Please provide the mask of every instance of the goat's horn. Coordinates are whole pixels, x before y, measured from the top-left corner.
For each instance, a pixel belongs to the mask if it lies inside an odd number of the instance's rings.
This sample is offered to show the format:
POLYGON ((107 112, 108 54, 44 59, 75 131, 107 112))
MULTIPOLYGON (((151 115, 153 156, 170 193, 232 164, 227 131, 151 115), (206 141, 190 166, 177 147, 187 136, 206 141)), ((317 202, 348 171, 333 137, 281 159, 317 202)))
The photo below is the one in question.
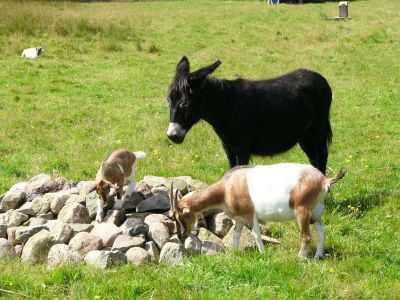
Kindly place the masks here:
POLYGON ((170 206, 171 211, 174 207, 173 192, 173 183, 171 183, 170 192, 169 194, 170 206))
POLYGON ((179 208, 178 203, 178 194, 179 190, 177 188, 175 195, 174 199, 173 197, 174 204, 174 208, 178 209, 179 208))

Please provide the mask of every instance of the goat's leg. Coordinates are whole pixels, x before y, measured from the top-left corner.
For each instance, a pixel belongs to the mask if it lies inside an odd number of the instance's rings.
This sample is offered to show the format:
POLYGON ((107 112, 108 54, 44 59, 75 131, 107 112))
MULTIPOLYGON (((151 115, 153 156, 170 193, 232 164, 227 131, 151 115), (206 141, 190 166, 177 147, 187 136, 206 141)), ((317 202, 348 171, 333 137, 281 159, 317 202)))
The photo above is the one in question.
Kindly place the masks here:
POLYGON ((135 179, 132 174, 132 176, 127 179, 128 184, 128 188, 124 196, 124 198, 125 198, 129 199, 134 191, 136 187, 136 183, 135 179))
POLYGON ((316 230, 318 242, 317 245, 317 249, 315 254, 315 258, 318 259, 322 259, 324 256, 325 235, 325 230, 324 226, 321 221, 322 220, 317 220, 314 225, 316 230))
POLYGON ((102 198, 100 196, 97 200, 97 211, 95 221, 100 223, 101 222, 103 221, 104 215, 104 210, 103 205, 104 207, 104 202, 102 198))
POLYGON ((244 222, 245 221, 236 219, 233 235, 233 247, 234 249, 238 249, 241 233, 242 230, 244 225, 244 222))
POLYGON ((252 234, 254 235, 258 248, 260 252, 264 252, 265 251, 265 247, 261 237, 260 227, 258 221, 256 214, 255 213, 253 219, 252 234))
POLYGON ((116 192, 117 192, 117 199, 115 199, 114 205, 113 209, 118 210, 122 209, 123 207, 123 203, 122 198, 123 188, 122 183, 118 188, 116 192))
POLYGON ((307 258, 308 250, 309 245, 311 241, 310 224, 310 214, 304 207, 300 207, 296 210, 297 214, 297 217, 299 225, 301 232, 301 245, 300 250, 298 256, 301 258, 307 258))

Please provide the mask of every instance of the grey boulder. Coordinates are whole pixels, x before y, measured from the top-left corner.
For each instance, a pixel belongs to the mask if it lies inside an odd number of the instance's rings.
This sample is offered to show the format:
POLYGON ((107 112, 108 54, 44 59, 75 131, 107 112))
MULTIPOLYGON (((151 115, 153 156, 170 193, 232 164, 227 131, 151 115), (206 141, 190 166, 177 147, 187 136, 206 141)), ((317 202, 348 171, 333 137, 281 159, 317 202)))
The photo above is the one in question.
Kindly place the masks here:
POLYGON ((84 260, 86 263, 88 265, 103 269, 116 267, 119 266, 123 265, 127 263, 127 258, 125 254, 119 251, 105 251, 93 250, 86 254, 84 260))
POLYGON ((51 267, 56 267, 62 265, 69 265, 76 264, 80 263, 83 259, 81 255, 78 252, 67 245, 63 244, 56 244, 50 248, 48 255, 48 267, 53 268, 51 267))

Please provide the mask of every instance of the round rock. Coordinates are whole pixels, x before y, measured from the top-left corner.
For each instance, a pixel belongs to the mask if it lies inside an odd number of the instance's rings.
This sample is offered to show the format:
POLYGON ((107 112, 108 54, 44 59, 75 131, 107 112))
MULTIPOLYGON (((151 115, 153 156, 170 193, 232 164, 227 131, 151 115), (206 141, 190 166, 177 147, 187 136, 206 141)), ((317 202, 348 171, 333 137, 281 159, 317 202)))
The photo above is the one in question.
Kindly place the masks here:
POLYGON ((101 250, 103 247, 103 241, 98 237, 87 232, 81 232, 77 234, 70 240, 69 245, 71 248, 75 250, 83 256, 84 256, 89 252, 93 250, 101 250))
POLYGON ((142 247, 146 240, 140 237, 132 237, 124 235, 118 235, 113 243, 112 250, 117 250, 122 252, 126 252, 129 249, 133 247, 142 247))
POLYGON ((54 240, 52 236, 48 231, 44 229, 30 237, 26 243, 22 251, 21 259, 26 262, 33 264, 47 261, 48 252, 54 243, 54 240))
POLYGON ((127 258, 125 254, 119 251, 105 251, 93 250, 95 251, 91 251, 85 256, 84 260, 88 265, 104 269, 109 268, 111 268, 126 264, 127 262, 127 258))
POLYGON ((65 223, 90 223, 91 221, 87 210, 86 207, 78 203, 70 203, 62 208, 60 212, 59 211, 58 220, 59 220, 65 223))
POLYGON ((145 264, 151 261, 151 257, 150 255, 145 249, 137 247, 132 247, 134 248, 131 248, 126 252, 127 260, 131 263, 138 266, 139 265, 145 264))
POLYGON ((170 238, 169 230, 168 229, 164 224, 158 222, 152 223, 151 223, 149 227, 149 237, 155 242, 159 249, 163 249, 162 248, 166 242, 167 243, 170 238))
POLYGON ((108 247, 112 247, 113 244, 115 240, 118 235, 122 234, 122 230, 118 227, 111 223, 100 223, 96 224, 91 232, 91 234, 92 234, 102 239, 104 246, 108 247))
POLYGON ((169 263, 175 263, 182 260, 186 254, 186 251, 184 247, 181 243, 169 242, 164 245, 164 246, 161 251, 159 260, 161 261, 165 261, 169 263))
POLYGON ((48 267, 54 267, 62 265, 68 265, 77 264, 83 260, 81 256, 78 252, 67 245, 63 244, 56 244, 50 248, 48 255, 48 267))
POLYGON ((0 238, 0 260, 4 259, 8 259, 16 257, 16 253, 13 244, 6 239, 4 238, 0 238))

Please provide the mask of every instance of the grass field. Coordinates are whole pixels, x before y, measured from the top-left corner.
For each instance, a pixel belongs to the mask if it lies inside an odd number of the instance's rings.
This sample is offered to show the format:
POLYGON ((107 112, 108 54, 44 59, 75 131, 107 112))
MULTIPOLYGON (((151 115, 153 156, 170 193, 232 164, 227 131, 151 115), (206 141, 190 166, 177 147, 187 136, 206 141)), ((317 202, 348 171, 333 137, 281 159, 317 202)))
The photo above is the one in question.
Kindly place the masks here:
MULTIPOLYGON (((338 22, 324 20, 326 16, 337 16, 337 3, 267 6, 263 1, 185 1, 87 4, 26 1, 22 2, 1 1, 0 6, 0 141, 0 194, 14 184, 42 172, 55 173, 74 180, 93 179, 100 163, 111 150, 121 147, 148 152, 148 157, 137 166, 137 179, 148 174, 164 176, 190 175, 197 179, 210 183, 219 178, 229 166, 217 137, 208 124, 202 123, 193 127, 182 146, 167 141, 168 109, 165 97, 177 63, 183 54, 188 56, 194 70, 219 59, 223 62, 214 76, 222 78, 268 78, 302 67, 318 71, 328 79, 334 94, 331 110, 331 119, 334 135, 328 165, 330 174, 344 166, 349 173, 328 198, 325 219, 327 235, 327 258, 323 261, 298 261, 299 234, 296 222, 271 225, 271 235, 281 239, 281 245, 267 249, 266 253, 230 253, 216 257, 193 257, 176 266, 154 265, 138 269, 132 266, 106 271, 99 271, 83 266, 47 270, 45 265, 32 267, 16 261, 0 261, 0 288, 37 298, 104 299, 141 298, 164 299, 168 298, 207 299, 309 298, 390 299, 400 298, 400 65, 400 6, 397 0, 349 2, 351 20, 338 22), (20 59, 23 48, 39 46, 47 47, 45 55, 35 60, 20 59)), ((297 147, 287 153, 271 158, 254 157, 251 163, 307 162, 305 154, 297 147)), ((23 296, 0 291, 0 296, 19 298, 23 296)))

